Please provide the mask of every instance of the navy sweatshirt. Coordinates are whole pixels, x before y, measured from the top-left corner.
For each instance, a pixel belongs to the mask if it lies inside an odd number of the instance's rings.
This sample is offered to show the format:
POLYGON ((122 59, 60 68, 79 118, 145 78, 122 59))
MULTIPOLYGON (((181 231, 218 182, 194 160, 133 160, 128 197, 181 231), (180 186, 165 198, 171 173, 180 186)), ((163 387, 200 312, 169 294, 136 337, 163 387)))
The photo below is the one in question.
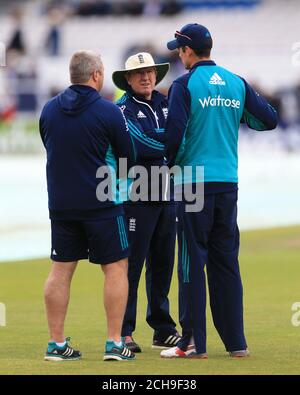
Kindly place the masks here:
POLYGON ((90 87, 82 85, 73 85, 49 101, 43 108, 40 119, 40 134, 47 153, 47 181, 50 218, 60 220, 78 220, 106 218, 123 212, 123 206, 114 201, 106 201, 102 202, 97 199, 96 192, 97 187, 102 179, 96 177, 97 170, 102 166, 112 165, 118 174, 117 166, 119 157, 128 158, 128 169, 134 165, 134 149, 125 118, 119 108, 114 104, 102 98, 96 90, 90 87))

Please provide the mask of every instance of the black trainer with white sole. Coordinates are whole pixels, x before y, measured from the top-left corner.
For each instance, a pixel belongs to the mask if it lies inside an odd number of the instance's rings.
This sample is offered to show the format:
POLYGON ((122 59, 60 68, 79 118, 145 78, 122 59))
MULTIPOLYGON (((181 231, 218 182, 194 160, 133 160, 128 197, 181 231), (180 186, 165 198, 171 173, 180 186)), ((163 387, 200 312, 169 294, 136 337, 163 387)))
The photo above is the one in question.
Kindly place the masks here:
POLYGON ((164 349, 176 346, 181 339, 181 336, 177 333, 173 334, 171 334, 163 338, 155 338, 153 339, 152 348, 157 349, 164 349))
POLYGON ((125 346, 131 351, 135 353, 141 353, 142 351, 141 347, 132 339, 133 340, 129 342, 125 342, 125 346))

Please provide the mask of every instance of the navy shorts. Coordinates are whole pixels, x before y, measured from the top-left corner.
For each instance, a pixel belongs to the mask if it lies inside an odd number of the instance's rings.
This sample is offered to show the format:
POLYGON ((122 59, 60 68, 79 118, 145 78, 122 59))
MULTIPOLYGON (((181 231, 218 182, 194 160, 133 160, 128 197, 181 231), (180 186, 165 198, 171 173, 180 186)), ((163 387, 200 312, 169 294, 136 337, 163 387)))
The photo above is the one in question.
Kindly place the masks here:
POLYGON ((107 219, 91 221, 92 220, 82 221, 71 221, 51 220, 51 237, 52 241, 51 256, 51 260, 59 262, 66 262, 77 261, 83 259, 89 259, 90 263, 101 264, 107 264, 115 262, 125 258, 129 256, 129 249, 126 222, 123 215, 107 219))

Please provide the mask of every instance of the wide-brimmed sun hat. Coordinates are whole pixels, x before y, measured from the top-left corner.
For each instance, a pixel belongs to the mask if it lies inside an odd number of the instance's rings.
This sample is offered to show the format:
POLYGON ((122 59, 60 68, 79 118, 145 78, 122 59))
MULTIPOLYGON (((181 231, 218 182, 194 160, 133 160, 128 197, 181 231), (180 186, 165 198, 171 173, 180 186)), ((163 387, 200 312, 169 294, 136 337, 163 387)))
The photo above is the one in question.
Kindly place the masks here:
POLYGON ((157 71, 156 81, 156 85, 160 83, 168 72, 170 66, 169 63, 162 63, 156 64, 151 54, 145 52, 141 52, 131 56, 126 60, 125 65, 125 69, 113 72, 112 77, 114 84, 120 89, 126 91, 129 87, 126 79, 125 74, 129 71, 150 67, 155 67, 157 71))

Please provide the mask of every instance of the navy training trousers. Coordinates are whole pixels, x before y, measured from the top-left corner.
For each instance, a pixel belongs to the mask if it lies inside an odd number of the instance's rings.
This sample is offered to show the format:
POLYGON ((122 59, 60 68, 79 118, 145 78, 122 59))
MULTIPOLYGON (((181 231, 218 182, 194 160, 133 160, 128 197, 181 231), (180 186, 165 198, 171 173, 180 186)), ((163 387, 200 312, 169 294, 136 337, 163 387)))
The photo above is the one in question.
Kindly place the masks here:
POLYGON ((138 286, 144 262, 146 258, 146 288, 148 301, 146 321, 154 330, 154 337, 159 338, 176 333, 175 324, 170 315, 168 295, 170 288, 174 264, 175 245, 176 235, 176 208, 174 203, 158 202, 140 202, 136 204, 125 204, 125 212, 128 225, 128 230, 130 250, 129 265, 128 269, 129 291, 128 301, 122 328, 122 336, 131 336, 136 327, 138 286))
POLYGON ((182 340, 177 344, 184 351, 193 335, 197 353, 206 353, 206 281, 204 268, 206 267, 209 290, 210 304, 214 324, 224 344, 227 351, 241 350, 247 347, 244 334, 243 317, 243 291, 238 259, 239 249, 239 231, 237 223, 237 191, 205 195, 203 211, 193 213, 185 212, 185 202, 178 202, 178 241, 179 245, 178 256, 179 304, 180 323, 183 331, 182 340))

